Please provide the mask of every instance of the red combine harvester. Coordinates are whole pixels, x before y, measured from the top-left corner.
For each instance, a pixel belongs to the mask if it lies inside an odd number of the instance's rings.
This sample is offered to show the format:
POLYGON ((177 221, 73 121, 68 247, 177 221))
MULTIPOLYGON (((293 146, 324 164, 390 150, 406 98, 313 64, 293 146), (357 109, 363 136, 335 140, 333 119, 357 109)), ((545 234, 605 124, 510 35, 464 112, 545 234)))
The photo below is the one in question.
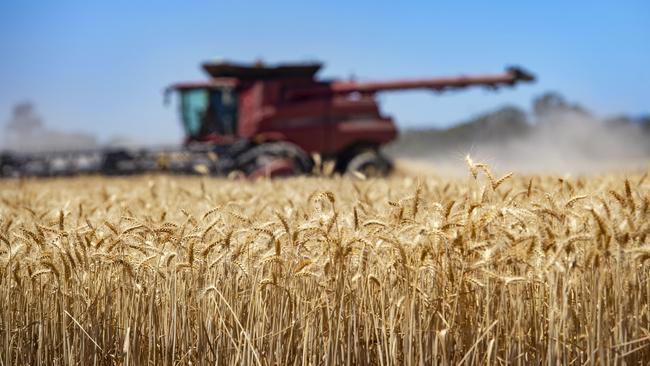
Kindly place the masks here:
POLYGON ((75 163, 84 152, 30 155, 5 152, 0 158, 0 174, 5 176, 74 174, 80 172, 99 172, 109 174, 124 174, 163 170, 182 173, 196 172, 224 175, 238 170, 249 176, 302 174, 311 172, 313 167, 312 154, 318 154, 324 159, 335 159, 337 172, 357 171, 371 175, 385 175, 391 170, 391 163, 380 151, 380 147, 396 138, 397 130, 392 119, 381 114, 374 96, 377 92, 413 89, 427 89, 438 92, 478 86, 494 89, 534 80, 534 76, 519 68, 510 68, 499 74, 375 82, 333 81, 317 80, 316 75, 322 65, 318 63, 266 66, 261 64, 245 65, 221 62, 204 64, 203 68, 212 78, 203 82, 185 82, 172 85, 165 93, 175 92, 179 93, 180 115, 186 134, 184 147, 180 149, 109 150, 85 152, 86 167, 80 170, 75 163), (87 161, 96 161, 95 166, 87 161))

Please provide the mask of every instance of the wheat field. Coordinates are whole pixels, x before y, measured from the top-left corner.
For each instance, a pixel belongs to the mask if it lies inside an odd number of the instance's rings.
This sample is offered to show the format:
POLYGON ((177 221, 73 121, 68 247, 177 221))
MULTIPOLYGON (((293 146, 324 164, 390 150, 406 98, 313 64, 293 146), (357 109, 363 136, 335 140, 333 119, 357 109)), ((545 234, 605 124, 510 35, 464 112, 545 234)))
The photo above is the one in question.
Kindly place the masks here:
POLYGON ((469 160, 467 177, 397 176, 381 180, 361 177, 299 177, 287 179, 250 181, 157 175, 115 178, 95 177, 0 181, 0 365, 208 365, 349 365, 510 364, 517 365, 648 364, 650 360, 650 219, 650 180, 644 172, 580 177, 496 175, 486 165, 469 160))

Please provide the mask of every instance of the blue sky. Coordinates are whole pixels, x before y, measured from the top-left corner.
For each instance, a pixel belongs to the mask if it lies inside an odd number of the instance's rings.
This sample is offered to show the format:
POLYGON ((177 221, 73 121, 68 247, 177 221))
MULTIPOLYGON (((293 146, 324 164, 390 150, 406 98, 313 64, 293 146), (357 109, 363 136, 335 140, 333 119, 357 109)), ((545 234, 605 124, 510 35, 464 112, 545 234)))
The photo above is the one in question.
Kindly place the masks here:
POLYGON ((179 142, 182 135, 175 108, 162 106, 162 88, 175 81, 205 79, 198 63, 217 57, 246 61, 262 58, 269 62, 316 59, 326 62, 322 77, 348 78, 351 74, 362 80, 466 73, 501 72, 506 65, 519 64, 539 75, 538 83, 496 93, 483 90, 457 92, 439 96, 422 91, 380 95, 384 112, 394 116, 401 128, 448 125, 509 103, 529 109, 531 98, 547 90, 558 91, 601 115, 628 113, 635 115, 650 113, 650 1, 463 1, 433 2, 330 1, 315 3, 304 1, 80 1, 55 1, 3 0, 0 4, 0 124, 9 120, 14 103, 32 100, 48 126, 57 129, 95 133, 104 140, 117 135, 134 137, 146 142, 179 142))

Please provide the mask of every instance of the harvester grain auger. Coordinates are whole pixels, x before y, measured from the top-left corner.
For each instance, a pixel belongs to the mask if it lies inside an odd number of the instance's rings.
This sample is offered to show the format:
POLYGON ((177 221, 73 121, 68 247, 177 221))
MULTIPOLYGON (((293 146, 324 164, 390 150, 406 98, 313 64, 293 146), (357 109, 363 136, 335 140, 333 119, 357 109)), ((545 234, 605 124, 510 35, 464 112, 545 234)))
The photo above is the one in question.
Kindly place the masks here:
POLYGON ((496 74, 370 82, 320 80, 315 77, 322 65, 318 63, 265 66, 260 64, 246 65, 220 62, 203 64, 203 68, 211 77, 206 81, 177 83, 169 87, 165 94, 178 93, 180 116, 186 135, 183 146, 179 148, 129 150, 124 149, 78 152, 56 152, 36 154, 5 152, 0 156, 0 176, 45 176, 83 173, 130 174, 164 170, 169 172, 189 174, 194 173, 225 175, 237 171, 252 177, 263 175, 277 176, 310 173, 313 166, 312 156, 317 153, 324 159, 336 160, 335 169, 340 172, 358 171, 370 175, 386 175, 393 165, 380 151, 380 147, 396 138, 397 130, 392 118, 381 114, 375 97, 375 93, 413 89, 425 89, 440 92, 477 86, 495 89, 533 81, 535 77, 520 68, 508 68, 505 72, 496 74))

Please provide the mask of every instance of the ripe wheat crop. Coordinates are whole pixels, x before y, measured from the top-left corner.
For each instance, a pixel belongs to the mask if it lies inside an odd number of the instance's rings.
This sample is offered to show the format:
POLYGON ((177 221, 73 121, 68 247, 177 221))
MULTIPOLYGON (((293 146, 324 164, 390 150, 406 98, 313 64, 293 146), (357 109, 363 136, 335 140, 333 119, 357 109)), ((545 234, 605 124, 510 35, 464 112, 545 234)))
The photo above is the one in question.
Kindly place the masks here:
POLYGON ((120 178, 85 177, 64 179, 0 181, 0 365, 66 364, 71 365, 135 364, 146 365, 209 364, 301 365, 544 364, 648 364, 650 360, 650 181, 644 173, 587 177, 529 176, 493 174, 486 165, 467 159, 469 175, 459 178, 393 176, 385 180, 360 177, 308 177, 250 182, 223 179, 159 176, 120 178))

